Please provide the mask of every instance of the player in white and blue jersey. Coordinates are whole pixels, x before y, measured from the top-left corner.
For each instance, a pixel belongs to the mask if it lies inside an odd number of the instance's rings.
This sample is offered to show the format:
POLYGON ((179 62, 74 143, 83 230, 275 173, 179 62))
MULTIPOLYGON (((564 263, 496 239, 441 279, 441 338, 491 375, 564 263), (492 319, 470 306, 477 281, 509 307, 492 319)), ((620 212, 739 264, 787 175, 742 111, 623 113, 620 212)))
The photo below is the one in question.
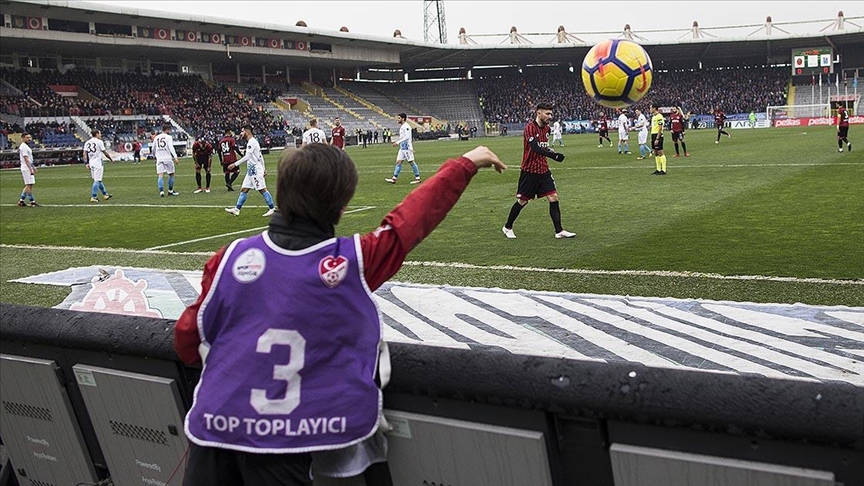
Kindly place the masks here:
POLYGON ((107 152, 99 129, 92 132, 92 138, 85 142, 83 150, 86 163, 86 168, 90 170, 93 181, 91 189, 91 195, 90 202, 99 202, 98 193, 100 190, 105 201, 114 196, 109 194, 103 182, 104 167, 102 157, 103 155, 113 162, 113 160, 107 152))
POLYGON ((157 183, 161 197, 165 197, 165 191, 163 179, 163 174, 168 173, 168 190, 167 192, 169 196, 176 196, 180 194, 173 190, 174 183, 175 167, 178 162, 178 157, 173 145, 173 138, 168 134, 173 127, 169 124, 164 124, 162 133, 154 137, 152 141, 151 150, 156 159, 157 174, 158 176, 157 183))
POLYGON ((265 165, 259 142, 254 138, 251 125, 247 125, 243 127, 242 132, 247 141, 246 150, 244 156, 235 163, 229 165, 227 169, 231 172, 236 167, 243 163, 247 163, 247 168, 246 175, 243 181, 240 193, 235 207, 225 208, 225 211, 239 217, 240 210, 245 203, 250 189, 255 189, 259 191, 270 209, 261 216, 268 217, 274 214, 275 210, 273 198, 267 189, 265 179, 266 174, 265 165))
POLYGON ((399 147, 396 160, 396 164, 392 178, 385 179, 385 182, 396 184, 399 175, 401 171, 403 162, 408 161, 412 168, 415 178, 410 184, 416 184, 421 181, 419 169, 414 159, 414 154, 411 128, 407 121, 407 114, 401 113, 396 116, 397 121, 400 125, 399 132, 399 139, 391 144, 393 147, 399 147))

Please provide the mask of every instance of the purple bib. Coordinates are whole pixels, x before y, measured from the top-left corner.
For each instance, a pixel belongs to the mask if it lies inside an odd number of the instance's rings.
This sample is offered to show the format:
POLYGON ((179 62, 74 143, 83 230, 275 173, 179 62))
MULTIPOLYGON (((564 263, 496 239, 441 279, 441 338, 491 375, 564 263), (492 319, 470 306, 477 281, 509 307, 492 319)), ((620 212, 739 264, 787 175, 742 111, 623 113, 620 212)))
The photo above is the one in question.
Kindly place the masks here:
POLYGON ((197 317, 204 367, 186 423, 186 434, 195 444, 259 453, 292 453, 341 448, 363 440, 375 432, 383 397, 375 381, 379 343, 382 339, 381 316, 364 279, 359 236, 331 239, 301 251, 288 251, 278 247, 264 234, 234 242, 226 251, 197 317))

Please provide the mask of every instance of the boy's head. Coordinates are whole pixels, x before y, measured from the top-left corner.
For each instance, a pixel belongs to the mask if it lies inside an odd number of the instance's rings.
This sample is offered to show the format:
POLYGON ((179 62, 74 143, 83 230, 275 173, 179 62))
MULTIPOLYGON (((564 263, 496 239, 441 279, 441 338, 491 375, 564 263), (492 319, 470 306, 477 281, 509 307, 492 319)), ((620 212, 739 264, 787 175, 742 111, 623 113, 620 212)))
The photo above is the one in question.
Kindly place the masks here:
POLYGON ((335 225, 339 222, 342 212, 353 196, 358 182, 358 175, 355 165, 345 151, 325 144, 308 144, 299 149, 287 149, 281 156, 278 170, 277 191, 278 207, 284 218, 289 221, 296 217, 308 219, 323 225, 335 225))

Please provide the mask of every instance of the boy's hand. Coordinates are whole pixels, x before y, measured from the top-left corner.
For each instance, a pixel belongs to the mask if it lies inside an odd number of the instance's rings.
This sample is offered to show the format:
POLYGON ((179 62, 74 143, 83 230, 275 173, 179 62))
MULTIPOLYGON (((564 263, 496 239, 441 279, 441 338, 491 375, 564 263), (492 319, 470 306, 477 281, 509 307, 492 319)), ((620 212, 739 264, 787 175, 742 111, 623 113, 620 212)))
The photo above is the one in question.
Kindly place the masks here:
POLYGON ((496 154, 495 154, 485 146, 479 146, 474 149, 464 154, 463 157, 467 158, 473 162, 479 168, 489 167, 492 166, 499 173, 506 169, 507 167, 503 162, 502 163, 496 154))

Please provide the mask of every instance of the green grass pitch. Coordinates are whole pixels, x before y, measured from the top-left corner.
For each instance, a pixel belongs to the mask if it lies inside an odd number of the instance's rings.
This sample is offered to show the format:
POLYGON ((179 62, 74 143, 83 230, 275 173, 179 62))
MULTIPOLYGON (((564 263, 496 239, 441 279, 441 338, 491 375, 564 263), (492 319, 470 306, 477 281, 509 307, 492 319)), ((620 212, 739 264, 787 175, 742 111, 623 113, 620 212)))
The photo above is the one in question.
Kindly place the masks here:
MULTIPOLYGON (((693 130, 686 135, 690 157, 673 158, 672 140, 667 140, 668 176, 652 176, 654 159, 638 161, 634 132, 630 148, 634 155, 618 155, 615 146, 598 148, 596 135, 565 135, 564 163, 549 161, 559 190, 564 228, 577 233, 575 240, 555 240, 546 201, 531 201, 515 224, 516 240, 506 240, 500 232, 514 198, 522 151, 522 137, 481 138, 465 142, 417 142, 414 149, 423 177, 428 177, 448 156, 458 156, 479 144, 488 145, 511 168, 502 175, 486 169, 478 174, 450 215, 409 257, 409 262, 394 280, 407 282, 570 292, 768 302, 863 306, 864 300, 864 140, 854 126, 849 138, 862 148, 838 154, 833 126, 805 129, 736 130, 715 145, 715 130, 693 130)), ((104 182, 115 198, 92 205, 89 172, 82 166, 41 168, 34 191, 41 208, 15 207, 22 183, 18 169, 0 172, 0 301, 43 306, 57 305, 68 293, 68 289, 12 283, 7 280, 82 265, 110 265, 193 270, 200 269, 209 254, 236 238, 262 231, 266 224, 264 198, 251 192, 239 218, 222 211, 235 203, 238 192, 226 192, 221 173, 214 172, 211 194, 195 194, 193 163, 189 158, 180 161, 175 188, 181 196, 158 198, 154 163, 106 165, 104 182)), ((396 150, 385 144, 347 149, 360 171, 360 186, 336 233, 371 232, 390 209, 414 188, 409 167, 395 187, 384 182, 392 173, 396 150)), ((275 197, 277 153, 267 156, 268 183, 275 197)))

